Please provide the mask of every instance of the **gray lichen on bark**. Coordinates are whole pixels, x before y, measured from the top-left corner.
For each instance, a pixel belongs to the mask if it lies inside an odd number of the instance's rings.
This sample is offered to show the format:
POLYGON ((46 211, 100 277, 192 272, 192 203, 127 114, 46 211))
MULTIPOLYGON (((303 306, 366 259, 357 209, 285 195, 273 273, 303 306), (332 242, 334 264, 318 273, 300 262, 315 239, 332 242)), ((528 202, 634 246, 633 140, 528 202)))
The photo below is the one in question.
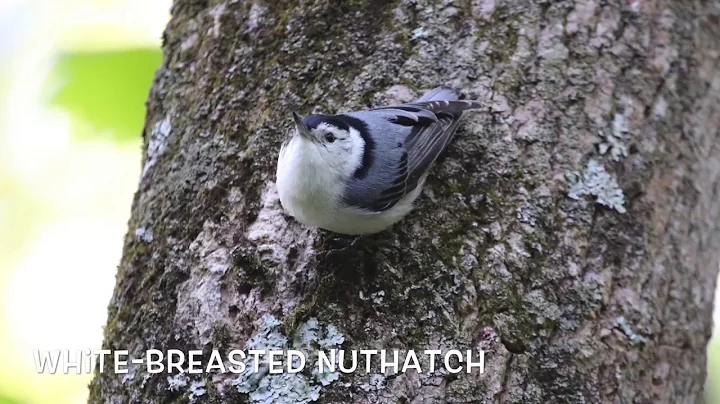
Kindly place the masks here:
MULTIPOLYGON (((149 95, 145 137, 144 172, 134 202, 105 332, 105 348, 128 349, 136 358, 148 349, 241 349, 256 334, 263 315, 274 315, 288 335, 313 316, 323 324, 335 324, 345 337, 344 349, 486 349, 484 374, 402 374, 382 380, 359 371, 321 389, 320 400, 330 402, 694 402, 701 396, 718 257, 720 92, 718 16, 711 3, 644 0, 510 2, 503 0, 290 1, 176 0, 164 38, 164 60, 149 95), (442 84, 458 88, 466 97, 486 101, 492 109, 466 116, 458 134, 434 169, 416 211, 390 231, 351 243, 324 232, 305 228, 283 214, 273 184, 278 147, 291 128, 290 111, 330 113, 414 98, 423 89, 442 84), (569 198, 568 173, 581 174, 593 158, 618 182, 625 214, 598 204, 595 197, 569 198), (627 127, 607 145, 618 113, 627 127), (610 147, 625 147, 628 153, 606 154, 610 147)), ((237 375, 188 375, 187 388, 170 387, 167 374, 150 374, 136 367, 127 375, 112 375, 107 367, 91 383, 91 402, 231 402, 249 400, 232 384, 237 375)))

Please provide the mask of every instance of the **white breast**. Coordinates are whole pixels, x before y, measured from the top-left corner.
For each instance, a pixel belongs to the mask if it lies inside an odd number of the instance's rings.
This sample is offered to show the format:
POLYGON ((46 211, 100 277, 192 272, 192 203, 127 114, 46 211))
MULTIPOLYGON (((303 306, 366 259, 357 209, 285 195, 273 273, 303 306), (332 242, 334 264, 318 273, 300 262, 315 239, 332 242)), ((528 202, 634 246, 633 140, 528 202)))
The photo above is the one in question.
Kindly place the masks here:
POLYGON ((342 205, 343 180, 334 177, 338 171, 328 170, 328 164, 318 152, 316 147, 298 138, 293 138, 280 152, 277 169, 277 187, 281 203, 286 212, 304 225, 320 228, 342 234, 355 235, 376 233, 387 228, 401 219, 412 210, 413 203, 421 192, 425 177, 424 175, 415 190, 409 193, 390 209, 382 212, 369 212, 359 209, 342 205))
POLYGON ((336 206, 342 195, 342 182, 336 181, 332 170, 322 169, 324 165, 318 160, 322 158, 317 152, 315 147, 299 138, 293 138, 280 152, 277 170, 277 187, 281 202, 285 211, 303 224, 315 226, 336 206))

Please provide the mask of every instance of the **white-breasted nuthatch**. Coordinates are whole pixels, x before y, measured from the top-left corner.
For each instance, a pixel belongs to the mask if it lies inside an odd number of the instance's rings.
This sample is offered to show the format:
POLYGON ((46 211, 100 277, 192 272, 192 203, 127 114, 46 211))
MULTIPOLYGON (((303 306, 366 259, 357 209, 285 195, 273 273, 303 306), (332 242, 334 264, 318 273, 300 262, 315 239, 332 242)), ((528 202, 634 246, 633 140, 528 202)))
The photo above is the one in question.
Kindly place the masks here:
POLYGON ((294 135, 282 145, 277 163, 276 183, 281 203, 285 211, 300 223, 342 234, 357 235, 376 233, 388 228, 409 213, 421 191, 431 165, 452 139, 464 110, 482 108, 481 102, 460 100, 456 92, 446 87, 437 87, 413 102, 336 115, 310 115, 302 119, 293 112, 296 129, 294 135))

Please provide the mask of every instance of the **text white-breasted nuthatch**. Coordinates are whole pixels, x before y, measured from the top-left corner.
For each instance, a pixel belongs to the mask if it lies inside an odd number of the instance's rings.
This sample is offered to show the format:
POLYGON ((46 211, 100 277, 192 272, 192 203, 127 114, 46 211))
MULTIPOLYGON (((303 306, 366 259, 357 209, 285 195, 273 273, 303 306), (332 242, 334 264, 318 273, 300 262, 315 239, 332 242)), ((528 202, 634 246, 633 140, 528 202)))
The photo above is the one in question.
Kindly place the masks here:
POLYGON ((452 139, 464 111, 483 107, 479 101, 460 100, 456 92, 446 87, 437 87, 413 102, 336 115, 310 115, 302 119, 294 112, 296 131, 292 137, 284 142, 280 150, 277 167, 277 190, 284 210, 302 224, 348 235, 358 235, 376 233, 388 228, 409 213, 422 190, 429 168, 452 139))

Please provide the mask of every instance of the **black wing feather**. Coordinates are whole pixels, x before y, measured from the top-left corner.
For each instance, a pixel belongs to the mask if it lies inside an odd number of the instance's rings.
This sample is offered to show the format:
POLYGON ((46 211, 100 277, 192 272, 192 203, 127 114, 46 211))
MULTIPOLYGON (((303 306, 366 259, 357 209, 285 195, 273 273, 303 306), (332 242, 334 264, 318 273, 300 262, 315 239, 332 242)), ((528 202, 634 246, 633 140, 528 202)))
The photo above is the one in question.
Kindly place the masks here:
POLYGON ((405 152, 400 159, 396 168, 397 175, 392 184, 382 191, 379 198, 363 207, 375 211, 383 211, 389 209, 406 195, 417 187, 420 180, 440 154, 448 145, 456 130, 463 112, 468 109, 480 108, 482 104, 475 101, 437 101, 419 102, 376 108, 372 110, 390 110, 394 109, 417 114, 418 119, 414 120, 405 116, 399 115, 390 118, 391 121, 399 125, 412 126, 411 132, 404 144, 405 152))

